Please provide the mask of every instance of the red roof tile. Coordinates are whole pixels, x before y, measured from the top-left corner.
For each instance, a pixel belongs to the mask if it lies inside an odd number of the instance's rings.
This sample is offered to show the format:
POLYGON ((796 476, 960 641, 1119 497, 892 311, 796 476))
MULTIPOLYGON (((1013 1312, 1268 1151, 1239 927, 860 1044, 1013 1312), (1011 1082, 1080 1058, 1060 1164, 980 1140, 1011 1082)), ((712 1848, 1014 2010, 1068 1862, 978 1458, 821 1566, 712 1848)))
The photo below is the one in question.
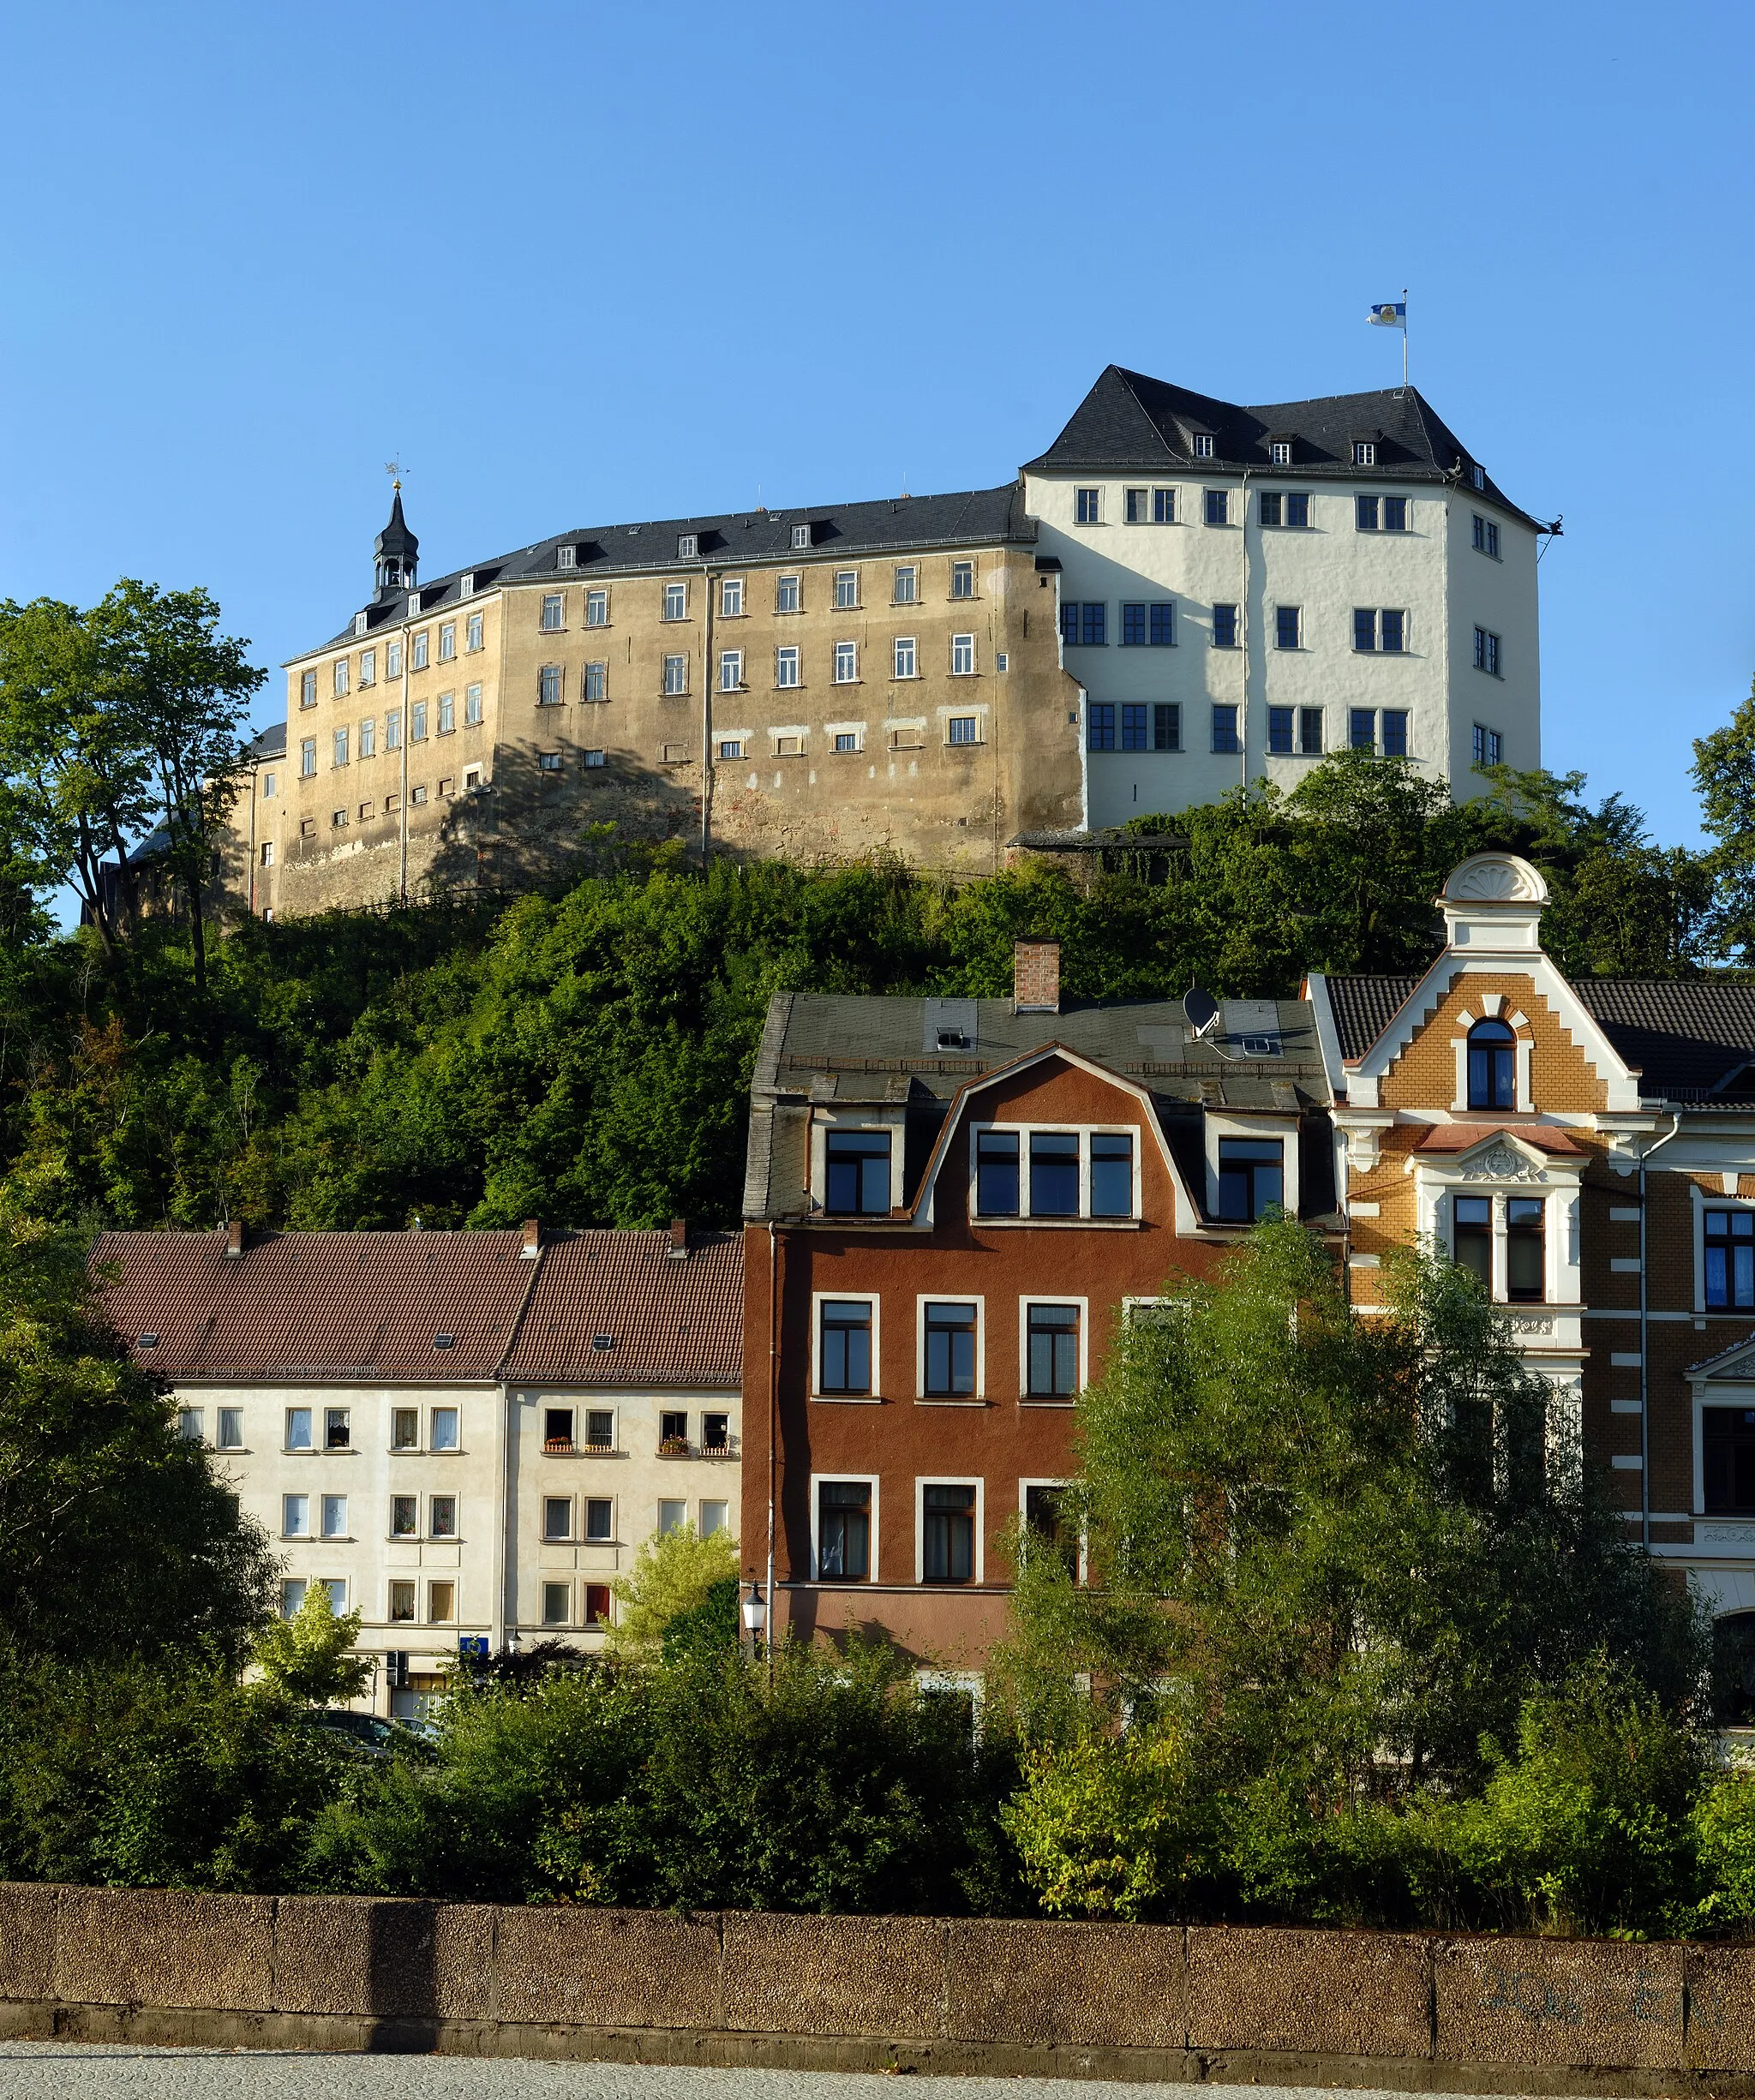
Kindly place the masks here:
POLYGON ((1455 1122, 1429 1126, 1416 1143, 1416 1151, 1462 1152, 1494 1136, 1514 1135, 1520 1140, 1552 1155, 1578 1155, 1582 1150, 1565 1131, 1551 1124, 1530 1122, 1504 1123, 1455 1122))
POLYGON ((258 1235, 237 1256, 228 1256, 223 1234, 127 1231, 103 1233, 93 1251, 93 1266, 116 1271, 103 1290, 113 1319, 147 1364, 171 1376, 356 1376, 472 1380, 493 1378, 508 1346, 538 1265, 520 1256, 521 1235, 512 1231, 288 1232, 258 1235), (141 1344, 147 1332, 159 1337, 154 1348, 141 1344))
POLYGON ((547 1239, 539 1260, 524 1257, 522 1234, 510 1231, 291 1232, 257 1235, 239 1256, 228 1256, 223 1234, 105 1232, 91 1255, 112 1319, 143 1362, 169 1377, 374 1378, 449 1381, 519 1379, 579 1385, 738 1385, 741 1364, 742 1244, 737 1235, 699 1235, 686 1259, 671 1258, 669 1233, 598 1230, 547 1239))
POLYGON ((668 1232, 602 1230, 578 1232, 545 1246, 538 1283, 504 1369, 506 1379, 602 1386, 633 1385, 737 1388, 740 1383, 743 1301, 743 1244, 737 1233, 692 1235, 687 1258, 673 1258, 668 1232), (595 1347, 596 1337, 608 1337, 609 1348, 595 1347))

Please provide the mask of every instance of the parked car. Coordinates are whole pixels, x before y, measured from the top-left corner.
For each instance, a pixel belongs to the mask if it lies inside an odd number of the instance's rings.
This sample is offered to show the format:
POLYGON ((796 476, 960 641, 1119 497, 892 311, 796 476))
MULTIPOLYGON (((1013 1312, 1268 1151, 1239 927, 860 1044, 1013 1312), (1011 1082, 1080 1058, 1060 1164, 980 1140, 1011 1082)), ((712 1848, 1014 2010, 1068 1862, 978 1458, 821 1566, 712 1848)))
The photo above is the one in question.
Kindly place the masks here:
POLYGON ((377 1714, 348 1709, 330 1708, 313 1712, 306 1717, 311 1725, 344 1737, 368 1756, 387 1757, 398 1753, 420 1756, 429 1756, 429 1731, 420 1725, 387 1720, 377 1714))

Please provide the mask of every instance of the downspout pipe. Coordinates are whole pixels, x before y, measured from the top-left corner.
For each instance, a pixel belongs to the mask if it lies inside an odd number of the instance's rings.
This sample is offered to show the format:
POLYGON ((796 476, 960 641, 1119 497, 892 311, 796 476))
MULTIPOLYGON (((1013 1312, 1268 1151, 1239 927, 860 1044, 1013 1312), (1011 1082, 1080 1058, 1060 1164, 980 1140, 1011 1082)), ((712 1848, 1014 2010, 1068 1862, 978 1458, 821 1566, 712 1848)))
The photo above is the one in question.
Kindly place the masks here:
POLYGON ((769 1609, 766 1636, 768 1655, 771 1672, 777 1608, 775 1584, 776 1559, 777 1440, 777 1235, 771 1219, 769 1224, 770 1266, 770 1343, 768 1374, 769 1431, 766 1527, 766 1572, 769 1609))
POLYGON ((1678 1134, 1682 1120, 1680 1110, 1673 1112, 1670 1130, 1640 1155, 1638 1175, 1640 1243, 1639 1256, 1639 1331, 1641 1523, 1641 1546, 1649 1551, 1650 1541, 1650 1495, 1649 1478, 1650 1439, 1649 1420, 1649 1315, 1647 1191, 1647 1161, 1678 1134))

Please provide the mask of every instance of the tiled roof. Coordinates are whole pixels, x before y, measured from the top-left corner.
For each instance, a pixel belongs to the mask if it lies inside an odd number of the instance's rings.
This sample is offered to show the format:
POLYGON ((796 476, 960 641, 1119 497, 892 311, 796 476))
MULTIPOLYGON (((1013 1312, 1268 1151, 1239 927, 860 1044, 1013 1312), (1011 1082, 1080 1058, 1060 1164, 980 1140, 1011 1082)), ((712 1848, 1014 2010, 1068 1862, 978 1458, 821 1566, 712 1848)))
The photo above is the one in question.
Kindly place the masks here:
POLYGON ((740 1234, 701 1234, 691 1237, 686 1259, 675 1258, 666 1231, 591 1230, 574 1234, 544 1247, 538 1281, 501 1374, 507 1379, 593 1386, 738 1387, 741 1379, 743 1250, 740 1234), (595 1346, 598 1337, 608 1337, 610 1348, 595 1346))
POLYGON ((1460 1122, 1429 1126, 1418 1139, 1415 1150, 1428 1152, 1464 1152, 1494 1137, 1512 1134, 1536 1149, 1554 1156, 1580 1155, 1582 1149, 1557 1126, 1520 1121, 1506 1121, 1493 1123, 1460 1122))
POLYGON ((1026 471, 1261 470, 1271 468, 1270 438, 1290 437, 1293 441, 1292 465, 1273 472, 1392 481, 1450 480, 1460 465, 1469 489, 1533 524, 1488 475, 1478 493, 1469 478, 1478 464, 1416 389, 1393 389, 1255 406, 1236 404, 1111 364, 1105 368, 1057 440, 1026 471), (1369 469, 1352 465, 1352 442, 1369 438, 1377 446, 1376 464, 1369 469), (1213 458, 1195 460, 1192 441, 1197 434, 1213 438, 1213 458))
POLYGON ((1393 1017, 1422 979, 1417 976, 1329 975, 1326 980, 1342 1055, 1349 1062, 1363 1056, 1387 1026, 1393 1017))
MULTIPOLYGON (((808 505, 780 511, 757 509, 722 515, 583 527, 563 532, 506 554, 471 564, 419 585, 422 613, 453 608, 462 597, 462 577, 473 576, 476 595, 515 583, 568 584, 632 574, 686 571, 786 560, 832 560, 950 547, 1034 543, 1037 527, 1025 513, 1021 485, 1015 482, 995 488, 842 504, 808 505), (678 543, 686 534, 696 536, 698 553, 685 560, 678 543), (557 553, 565 547, 573 549, 575 567, 557 570, 557 553), (801 525, 812 533, 808 548, 794 549, 792 535, 801 525)), ((403 620, 409 593, 398 589, 366 605, 370 628, 403 620)), ((300 656, 353 641, 351 619, 345 630, 300 656)))
POLYGON ((670 1259, 668 1233, 596 1231, 549 1238, 537 1260, 524 1256, 522 1234, 510 1231, 293 1232, 259 1235, 232 1257, 221 1234, 130 1231, 99 1235, 92 1255, 112 1319, 143 1363, 169 1377, 358 1378, 475 1382, 511 1377, 591 1385, 737 1385, 740 1361, 742 1246, 735 1235, 700 1235, 686 1259, 670 1259), (614 1340, 608 1351, 592 1346, 602 1333, 614 1340))
POLYGON ((113 1319, 147 1365, 170 1376, 352 1376, 470 1380, 491 1378, 507 1349, 537 1265, 521 1257, 521 1234, 510 1231, 291 1232, 259 1235, 237 1256, 227 1255, 224 1234, 111 1230, 100 1235, 92 1254, 95 1266, 117 1272, 104 1290, 113 1319), (138 1338, 147 1332, 159 1337, 156 1348, 146 1349, 138 1338))
POLYGON ((1706 979, 1660 980, 1590 978, 1575 981, 1572 989, 1626 1062, 1641 1072, 1644 1094, 1679 1100, 1702 1099, 1746 1100, 1755 1096, 1755 1078, 1746 1069, 1755 1056, 1755 984, 1706 979))

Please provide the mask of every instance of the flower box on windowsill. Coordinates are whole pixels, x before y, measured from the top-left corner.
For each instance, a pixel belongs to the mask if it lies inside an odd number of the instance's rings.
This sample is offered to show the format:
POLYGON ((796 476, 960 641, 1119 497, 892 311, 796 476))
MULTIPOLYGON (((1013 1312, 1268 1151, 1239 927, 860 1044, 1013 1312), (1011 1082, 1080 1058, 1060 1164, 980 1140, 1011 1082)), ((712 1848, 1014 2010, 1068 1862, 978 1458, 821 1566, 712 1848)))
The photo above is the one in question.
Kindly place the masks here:
POLYGON ((690 1448, 686 1438, 671 1437, 662 1439, 657 1448, 657 1455, 661 1457, 687 1457, 690 1454, 690 1448))

